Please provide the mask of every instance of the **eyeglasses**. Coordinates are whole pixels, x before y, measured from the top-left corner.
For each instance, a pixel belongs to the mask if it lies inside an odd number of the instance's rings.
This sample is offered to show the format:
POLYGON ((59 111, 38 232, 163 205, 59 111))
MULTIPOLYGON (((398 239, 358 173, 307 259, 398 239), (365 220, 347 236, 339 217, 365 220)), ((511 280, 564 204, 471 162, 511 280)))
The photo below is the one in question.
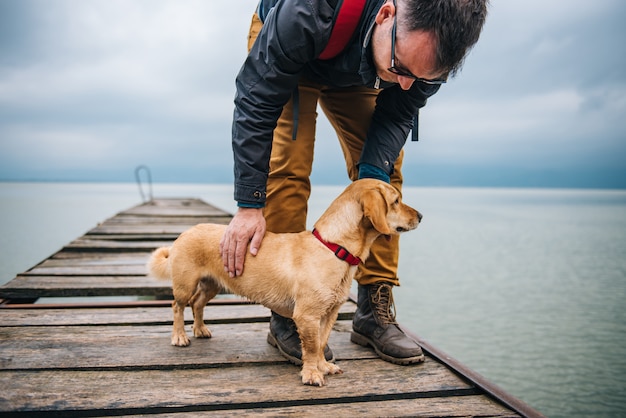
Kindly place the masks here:
MULTIPOLYGON (((442 77, 444 78, 431 80, 418 77, 413 74, 409 71, 395 65, 395 41, 396 37, 397 17, 397 8, 394 14, 394 20, 392 28, 391 43, 391 65, 387 70, 399 76, 410 78, 417 81, 427 84, 432 85, 439 85, 443 84, 447 82, 447 76, 442 77)), ((393 2, 395 9, 396 5, 395 0, 393 2)))

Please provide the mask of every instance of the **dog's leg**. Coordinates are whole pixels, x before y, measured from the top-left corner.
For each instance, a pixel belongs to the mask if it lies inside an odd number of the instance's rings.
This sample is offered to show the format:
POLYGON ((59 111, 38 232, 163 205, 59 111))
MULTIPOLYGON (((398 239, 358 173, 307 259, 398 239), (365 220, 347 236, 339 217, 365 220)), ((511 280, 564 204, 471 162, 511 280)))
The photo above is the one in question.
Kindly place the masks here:
MULTIPOLYGON (((326 316, 322 317, 320 325, 320 349, 322 353, 327 343, 334 324, 338 316, 338 313, 342 304, 338 304, 330 310, 326 316)), ((339 374, 343 373, 340 367, 335 364, 328 362, 322 354, 317 368, 325 374, 339 374)))
POLYGON ((300 337, 302 348, 302 358, 303 364, 301 374, 303 384, 317 386, 323 386, 325 383, 324 376, 326 374, 318 369, 318 364, 320 364, 320 355, 324 361, 323 346, 320 348, 320 322, 319 318, 309 315, 298 314, 298 306, 295 307, 293 319, 297 327, 298 333, 300 337))
POLYGON ((190 303, 191 304, 194 317, 193 332, 195 337, 200 338, 211 338, 211 333, 204 323, 203 315, 206 304, 219 292, 220 288, 214 281, 206 278, 205 278, 200 281, 197 289, 190 303))
POLYGON ((175 300, 172 305, 173 311, 173 331, 172 333, 171 344, 175 346, 188 346, 190 342, 186 334, 184 327, 184 309, 187 303, 181 303, 175 300))
POLYGON ((172 285, 174 300, 172 305, 173 309, 173 328, 171 344, 175 346, 188 346, 190 343, 185 331, 184 316, 184 310, 185 308, 192 298, 197 287, 197 281, 189 280, 185 280, 184 271, 179 271, 174 264, 172 271, 172 285))

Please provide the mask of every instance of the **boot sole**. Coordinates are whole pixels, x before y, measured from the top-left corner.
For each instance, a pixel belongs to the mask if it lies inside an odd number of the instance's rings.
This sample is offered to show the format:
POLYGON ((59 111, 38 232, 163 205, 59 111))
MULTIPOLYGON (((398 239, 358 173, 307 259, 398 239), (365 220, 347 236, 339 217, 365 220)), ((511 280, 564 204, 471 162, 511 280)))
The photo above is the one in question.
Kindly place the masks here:
POLYGON ((424 354, 417 356, 405 358, 398 358, 390 356, 384 353, 378 349, 371 339, 354 331, 351 334, 351 341, 356 344, 360 345, 364 347, 371 347, 376 353, 380 358, 391 363, 399 365, 407 365, 419 363, 426 361, 424 354))
POLYGON ((302 366, 303 363, 302 360, 285 352, 276 339, 271 333, 268 333, 267 340, 268 343, 274 347, 277 348, 281 355, 291 362, 293 364, 297 366, 302 366))

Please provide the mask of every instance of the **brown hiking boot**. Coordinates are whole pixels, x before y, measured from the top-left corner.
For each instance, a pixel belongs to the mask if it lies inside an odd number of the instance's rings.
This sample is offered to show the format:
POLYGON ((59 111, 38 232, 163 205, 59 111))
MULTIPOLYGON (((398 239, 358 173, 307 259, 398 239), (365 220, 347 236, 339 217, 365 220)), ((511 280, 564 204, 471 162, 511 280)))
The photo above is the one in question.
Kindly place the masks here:
POLYGON ((351 335, 351 342, 364 346, 371 346, 382 359, 395 364, 405 365, 422 362, 425 358, 420 346, 400 329, 395 319, 395 307, 393 301, 392 288, 390 284, 383 282, 379 282, 369 285, 358 285, 358 293, 357 310, 353 319, 353 331, 351 335))

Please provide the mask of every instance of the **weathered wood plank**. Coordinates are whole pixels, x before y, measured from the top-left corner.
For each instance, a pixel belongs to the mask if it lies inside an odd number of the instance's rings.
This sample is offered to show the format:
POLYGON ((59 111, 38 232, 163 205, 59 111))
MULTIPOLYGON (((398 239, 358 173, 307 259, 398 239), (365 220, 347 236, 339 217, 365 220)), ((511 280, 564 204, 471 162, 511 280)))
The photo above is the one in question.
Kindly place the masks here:
POLYGON ((0 288, 0 298, 9 299, 24 299, 42 297, 79 297, 102 296, 171 296, 171 283, 167 281, 161 281, 141 275, 133 276, 39 276, 20 275, 0 288))
MULTIPOLYGON (((207 339, 192 338, 191 346, 183 348, 170 346, 170 337, 172 329, 171 325, 139 326, 66 326, 0 327, 0 369, 6 370, 85 369, 117 368, 136 369, 153 368, 157 369, 211 367, 287 361, 276 350, 267 343, 268 323, 234 323, 209 325, 214 337, 207 339)), ((338 321, 329 342, 337 359, 377 358, 373 352, 350 342, 351 321, 338 321)), ((188 326, 188 334, 192 335, 188 326)))
POLYGON ((37 266, 22 274, 21 276, 108 276, 112 275, 119 276, 133 276, 146 275, 147 269, 144 262, 143 264, 121 265, 103 265, 99 264, 93 265, 63 266, 37 266))
POLYGON ((71 252, 69 253, 59 253, 54 257, 47 259, 34 268, 53 268, 97 266, 119 266, 142 265, 146 265, 151 252, 137 253, 139 252, 117 253, 113 254, 109 253, 99 253, 101 254, 87 253, 71 252))
POLYGON ((106 259, 101 258, 97 260, 80 258, 69 259, 49 259, 23 273, 22 276, 91 276, 106 275, 125 276, 146 275, 148 272, 146 265, 149 259, 151 252, 145 252, 141 253, 134 253, 135 257, 123 257, 119 259, 110 258, 106 259))
MULTIPOLYGON (((339 417, 375 416, 437 418, 444 417, 483 417, 506 418, 521 417, 510 410, 483 396, 469 395, 465 396, 453 396, 438 398, 429 397, 423 398, 381 401, 370 399, 357 399, 352 402, 321 404, 311 405, 307 404, 295 406, 256 408, 214 411, 220 416, 255 417, 318 417, 322 416, 339 417)), ((156 418, 198 418, 207 416, 207 411, 198 410, 194 412, 182 412, 155 414, 150 416, 156 418)), ((128 418, 140 417, 140 415, 124 415, 128 418)))
POLYGON ((162 246, 170 246, 179 234, 157 234, 153 236, 130 236, 126 235, 122 236, 98 236, 98 238, 80 238, 63 247, 63 251, 97 251, 101 252, 106 251, 150 251, 162 246))
POLYGON ((148 249, 144 251, 129 251, 119 250, 114 252, 110 251, 81 251, 77 250, 69 251, 61 251, 55 254, 39 265, 50 262, 68 263, 68 266, 75 262, 78 263, 97 263, 101 260, 104 264, 110 262, 114 263, 118 258, 122 260, 147 260, 147 259, 152 251, 148 249))
MULTIPOLYGON (((59 326, 75 326, 84 325, 88 326, 119 325, 172 325, 172 310, 168 307, 137 307, 135 308, 92 308, 70 309, 66 308, 56 309, 0 309, 0 324, 5 327, 59 326)), ((218 306, 216 310, 211 306, 205 307, 205 323, 210 325, 216 323, 257 322, 265 322, 269 321, 270 310, 260 305, 251 304, 243 305, 218 306)), ((185 310, 185 322, 190 325, 194 319, 190 308, 185 310)))
MULTIPOLYGON (((194 226, 200 222, 189 222, 187 223, 174 223, 166 224, 162 223, 130 224, 102 224, 88 231, 86 235, 88 237, 112 234, 123 234, 132 235, 139 234, 143 235, 152 234, 179 234, 194 226)), ((210 223, 228 224, 231 218, 212 218, 210 223)))
POLYGON ((120 214, 130 215, 149 216, 222 216, 229 215, 227 212, 208 204, 198 199, 160 199, 128 209, 120 214))
MULTIPOLYGON (((8 327, 55 326, 96 325, 172 325, 172 309, 168 307, 133 307, 112 309, 108 308, 90 308, 70 309, 66 308, 50 309, 0 309, 0 325, 8 327)), ((205 324, 222 323, 269 322, 270 309, 256 304, 242 304, 230 305, 209 303, 205 309, 205 324)), ((356 304, 347 301, 342 307, 339 314, 339 319, 351 319, 356 309, 356 304)), ((193 319, 191 309, 187 308, 185 312, 185 320, 189 325, 193 319)))
MULTIPOLYGON (((216 209, 216 207, 205 202, 201 199, 193 197, 160 197, 136 206, 137 207, 142 207, 147 206, 156 208, 159 207, 163 208, 174 207, 194 207, 211 208, 216 209)), ((124 213, 128 211, 124 211, 124 213)))
POLYGON ((226 214, 215 216, 157 216, 157 215, 148 217, 144 216, 131 215, 123 213, 115 217, 110 218, 100 224, 105 225, 127 225, 152 223, 165 224, 192 224, 212 222, 223 223, 225 219, 232 219, 232 215, 226 214))
POLYGON ((151 217, 154 216, 166 216, 179 217, 183 216, 192 217, 211 216, 209 217, 230 216, 230 214, 218 209, 210 207, 206 208, 201 206, 183 207, 184 208, 174 207, 154 207, 152 206, 144 205, 128 209, 119 215, 130 215, 151 217))
POLYGON ((0 411, 16 410, 102 410, 172 408, 201 408, 207 410, 234 408, 268 407, 295 404, 309 405, 374 400, 432 397, 448 395, 475 394, 473 388, 445 368, 429 360, 423 364, 411 366, 397 366, 378 359, 337 362, 344 370, 344 374, 327 377, 327 386, 320 388, 301 385, 298 367, 285 363, 260 364, 243 367, 212 367, 200 369, 146 370, 129 371, 106 370, 83 371, 67 370, 23 372, 0 371, 0 383, 4 389, 0 394, 0 411))

